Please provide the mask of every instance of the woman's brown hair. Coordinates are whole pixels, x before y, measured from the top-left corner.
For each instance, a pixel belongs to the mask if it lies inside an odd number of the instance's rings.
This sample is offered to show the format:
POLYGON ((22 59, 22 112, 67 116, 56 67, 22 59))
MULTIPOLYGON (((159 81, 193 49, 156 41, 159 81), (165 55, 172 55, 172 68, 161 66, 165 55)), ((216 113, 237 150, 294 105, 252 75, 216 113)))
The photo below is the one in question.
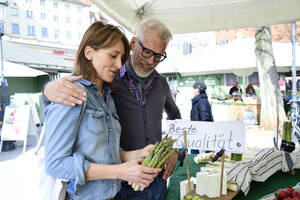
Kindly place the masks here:
POLYGON ((113 25, 109 24, 104 24, 99 21, 92 23, 86 31, 82 39, 77 52, 75 61, 75 65, 73 69, 73 75, 82 75, 86 80, 92 74, 97 74, 90 60, 87 59, 84 52, 86 47, 89 46, 97 51, 102 48, 107 48, 111 47, 121 40, 123 43, 125 51, 125 55, 122 59, 122 64, 126 63, 129 57, 130 48, 128 40, 119 28, 113 25))

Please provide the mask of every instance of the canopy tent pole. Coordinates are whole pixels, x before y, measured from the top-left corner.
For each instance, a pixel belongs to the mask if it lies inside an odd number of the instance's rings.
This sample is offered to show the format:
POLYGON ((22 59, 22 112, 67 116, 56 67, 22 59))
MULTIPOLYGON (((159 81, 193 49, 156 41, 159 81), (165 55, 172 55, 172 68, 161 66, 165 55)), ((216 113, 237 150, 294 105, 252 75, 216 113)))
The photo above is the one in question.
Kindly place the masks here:
MULTIPOLYGON (((295 55, 296 47, 296 22, 292 22, 292 92, 291 97, 292 95, 292 101, 291 108, 292 110, 291 115, 296 114, 295 112, 297 108, 297 90, 296 83, 297 85, 296 74, 296 59, 295 55)), ((294 120, 296 116, 291 116, 291 119, 294 120)))
POLYGON ((295 57, 296 51, 296 22, 293 22, 292 25, 292 98, 291 113, 292 129, 292 136, 293 140, 299 144, 300 144, 300 140, 299 123, 300 118, 298 117, 299 113, 299 109, 297 101, 297 95, 296 76, 296 55, 295 57))
POLYGON ((247 79, 246 73, 246 69, 243 69, 243 75, 242 73, 243 78, 242 76, 243 80, 243 91, 245 95, 246 93, 247 82, 246 77, 247 79))

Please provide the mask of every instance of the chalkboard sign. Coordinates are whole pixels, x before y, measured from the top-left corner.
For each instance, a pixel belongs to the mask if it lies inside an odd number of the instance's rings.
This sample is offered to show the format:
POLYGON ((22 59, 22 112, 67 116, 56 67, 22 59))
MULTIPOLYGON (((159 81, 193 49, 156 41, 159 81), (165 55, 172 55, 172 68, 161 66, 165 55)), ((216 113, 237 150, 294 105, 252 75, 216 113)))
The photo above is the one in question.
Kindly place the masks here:
POLYGON ((218 151, 223 147, 227 153, 244 153, 246 144, 245 141, 245 128, 242 123, 228 122, 205 122, 182 120, 167 120, 166 129, 166 133, 172 136, 172 138, 177 140, 173 147, 176 148, 181 148, 184 144, 184 139, 183 134, 185 130, 187 134, 187 140, 188 148, 191 149, 207 150, 214 151, 218 151))

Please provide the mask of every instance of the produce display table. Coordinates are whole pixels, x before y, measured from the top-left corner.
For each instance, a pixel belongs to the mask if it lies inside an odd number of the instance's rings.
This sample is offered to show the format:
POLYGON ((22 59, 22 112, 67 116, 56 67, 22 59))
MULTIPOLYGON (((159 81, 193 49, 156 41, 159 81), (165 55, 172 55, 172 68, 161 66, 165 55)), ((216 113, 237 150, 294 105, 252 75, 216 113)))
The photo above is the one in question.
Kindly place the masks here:
POLYGON ((259 120, 260 110, 260 104, 253 104, 235 103, 213 102, 212 104, 211 102, 212 113, 214 117, 214 121, 216 122, 221 121, 238 121, 242 122, 249 117, 244 115, 248 113, 249 113, 249 110, 252 114, 254 116, 250 118, 252 119, 250 123, 251 124, 259 124, 260 118, 259 120))
MULTIPOLYGON (((239 192, 232 200, 256 200, 279 189, 280 188, 284 188, 288 186, 293 186, 300 182, 300 169, 297 169, 295 175, 293 175, 279 171, 271 176, 264 182, 258 182, 252 181, 251 184, 250 190, 246 198, 243 193, 239 192)), ((180 181, 188 179, 185 165, 184 167, 180 167, 174 172, 170 178, 169 182, 168 193, 166 200, 180 200, 180 181)), ((196 164, 193 159, 194 159, 195 155, 191 154, 193 155, 189 155, 189 166, 191 177, 196 177, 196 173, 200 171, 200 167, 204 164, 196 164)))

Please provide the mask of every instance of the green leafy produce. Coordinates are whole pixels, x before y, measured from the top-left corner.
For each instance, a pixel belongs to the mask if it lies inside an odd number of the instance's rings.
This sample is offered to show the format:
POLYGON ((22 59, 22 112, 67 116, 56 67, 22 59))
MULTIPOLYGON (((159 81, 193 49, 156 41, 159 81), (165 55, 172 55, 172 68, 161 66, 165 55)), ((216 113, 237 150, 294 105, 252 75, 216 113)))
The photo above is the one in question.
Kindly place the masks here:
POLYGON ((192 195, 188 195, 187 197, 186 195, 186 200, 193 200, 193 196, 192 195))
POLYGON ((291 136, 292 122, 290 121, 285 121, 283 125, 283 132, 282 139, 286 141, 291 142, 291 136))
POLYGON ((200 197, 198 196, 194 196, 192 200, 200 200, 200 197))

